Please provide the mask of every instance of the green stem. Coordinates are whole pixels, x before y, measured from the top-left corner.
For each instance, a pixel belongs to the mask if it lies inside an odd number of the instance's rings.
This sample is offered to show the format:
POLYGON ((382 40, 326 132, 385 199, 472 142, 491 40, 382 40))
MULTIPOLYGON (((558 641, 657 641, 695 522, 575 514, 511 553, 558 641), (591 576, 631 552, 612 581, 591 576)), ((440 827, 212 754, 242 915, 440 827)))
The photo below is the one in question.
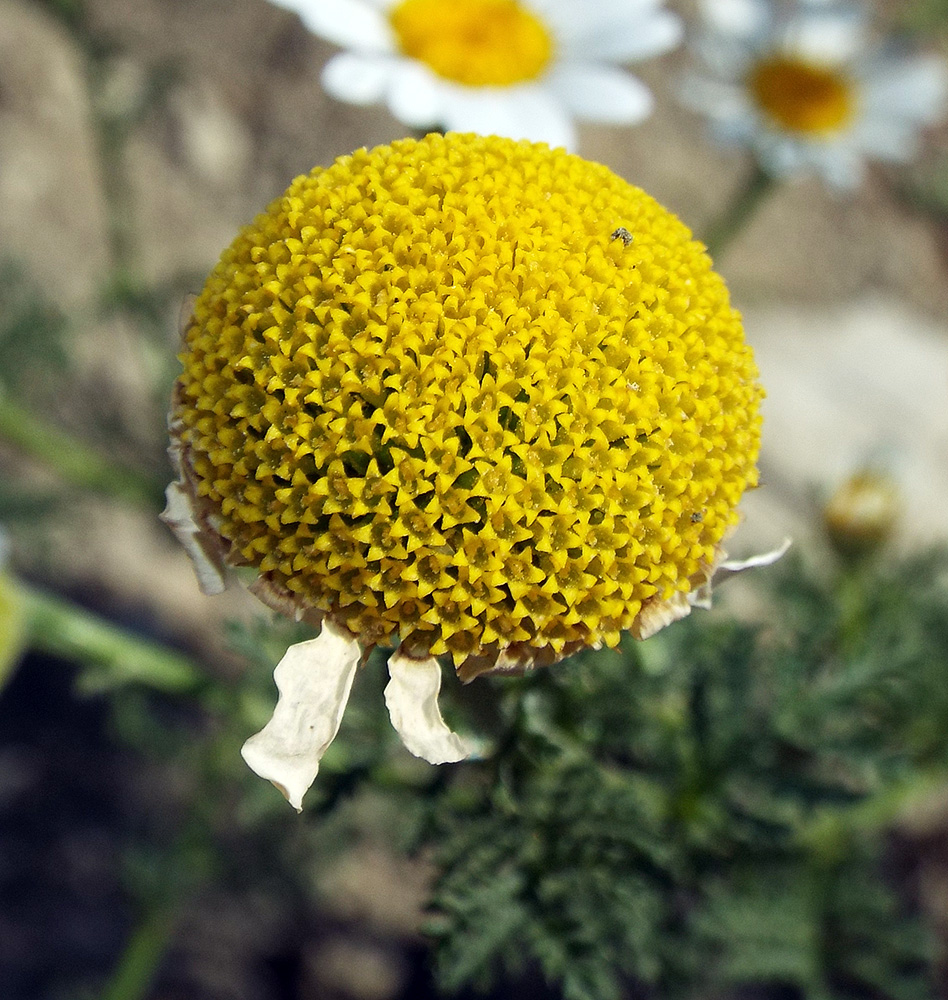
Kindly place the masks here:
POLYGON ((743 229, 765 198, 776 186, 776 179, 755 163, 753 171, 746 180, 743 187, 725 210, 708 228, 704 241, 712 258, 717 259, 738 233, 743 229))
POLYGON ((72 485, 151 509, 162 506, 163 485, 143 472, 109 462, 93 450, 63 431, 47 424, 6 396, 0 394, 0 437, 57 472, 61 478, 72 485))
POLYGON ((102 995, 100 1000, 140 1000, 147 995, 161 961, 165 954, 175 926, 174 916, 167 907, 163 905, 145 913, 140 923, 133 933, 102 995))
POLYGON ((171 692, 193 691, 204 685, 207 679, 205 672, 190 659, 166 647, 114 625, 106 620, 59 597, 18 582, 16 598, 23 610, 26 621, 27 643, 30 647, 93 668, 84 673, 81 682, 85 690, 102 690, 130 683, 141 683, 155 689, 171 692))

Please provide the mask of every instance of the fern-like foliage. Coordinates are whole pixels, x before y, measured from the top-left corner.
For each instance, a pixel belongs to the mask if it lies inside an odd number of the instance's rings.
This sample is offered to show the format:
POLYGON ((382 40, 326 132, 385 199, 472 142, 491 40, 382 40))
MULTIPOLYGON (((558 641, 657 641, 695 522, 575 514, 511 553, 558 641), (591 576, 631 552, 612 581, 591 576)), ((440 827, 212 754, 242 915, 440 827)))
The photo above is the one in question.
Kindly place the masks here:
POLYGON ((537 966, 567 1000, 617 1000, 625 996, 706 998, 750 984, 777 987, 809 1000, 867 997, 913 1000, 931 996, 931 946, 912 894, 888 876, 890 846, 885 834, 903 790, 930 774, 948 771, 948 555, 935 552, 888 569, 856 568, 818 574, 794 559, 758 579, 773 590, 769 623, 748 626, 720 616, 694 616, 645 644, 626 643, 618 652, 587 653, 548 671, 494 685, 497 749, 478 765, 464 767, 431 795, 423 837, 440 867, 430 922, 441 984, 449 991, 471 986, 485 990, 537 966))

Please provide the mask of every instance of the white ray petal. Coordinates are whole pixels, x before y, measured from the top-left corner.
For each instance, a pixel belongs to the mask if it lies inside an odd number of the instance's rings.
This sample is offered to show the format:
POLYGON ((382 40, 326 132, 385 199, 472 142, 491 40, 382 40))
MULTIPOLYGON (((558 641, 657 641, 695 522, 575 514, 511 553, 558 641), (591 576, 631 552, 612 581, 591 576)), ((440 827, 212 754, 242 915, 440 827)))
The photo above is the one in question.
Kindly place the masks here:
POLYGON ((548 26, 560 45, 568 45, 589 32, 597 33, 614 25, 643 24, 662 6, 663 0, 596 0, 592 3, 580 3, 575 0, 530 0, 529 6, 533 7, 548 26))
POLYGON ((404 124, 418 129, 441 124, 444 100, 444 83, 426 67, 418 62, 402 59, 393 71, 387 97, 388 108, 392 115, 404 124))
POLYGON ((548 143, 552 148, 563 147, 570 150, 576 147, 575 131, 569 117, 552 94, 536 85, 502 90, 487 88, 462 94, 456 87, 444 107, 444 124, 450 131, 471 132, 548 143))
POLYGON ((270 0, 275 4, 298 14, 304 25, 313 33, 341 47, 360 52, 394 52, 396 48, 394 34, 388 21, 377 4, 368 3, 364 0, 270 0))
POLYGON ((166 488, 166 506, 159 517, 169 527, 190 558, 202 593, 209 595, 221 594, 227 587, 225 566, 219 554, 207 545, 203 530, 197 524, 192 498, 179 482, 173 482, 166 488))
POLYGON ((710 28, 715 31, 743 38, 749 38, 761 32, 769 22, 769 12, 762 0, 701 0, 699 8, 705 21, 710 28))
POLYGON ((832 65, 838 65, 846 63, 865 51, 868 39, 866 18, 863 10, 848 5, 844 7, 835 6, 822 10, 815 6, 805 15, 790 19, 779 32, 781 48, 790 53, 809 60, 832 65))
POLYGON ((388 661, 390 679, 384 693, 392 724, 409 752, 434 764, 456 762, 469 756, 474 748, 447 727, 440 711, 438 701, 442 677, 440 665, 434 657, 415 659, 408 656, 398 648, 388 661))
POLYGON ((919 154, 920 137, 916 123, 894 120, 888 117, 867 116, 854 126, 849 137, 850 143, 864 153, 874 158, 890 162, 909 162, 919 154))
POLYGON ((644 83, 615 67, 574 64, 564 64, 547 76, 546 84, 570 112, 581 119, 600 122, 636 124, 648 117, 654 107, 654 100, 650 90, 644 83))
POLYGON ((569 58, 588 60, 600 59, 615 62, 624 62, 646 59, 669 52, 681 42, 684 32, 683 23, 679 17, 670 11, 660 10, 646 17, 623 16, 610 23, 598 24, 594 22, 573 33, 561 43, 562 52, 569 58))
POLYGON ((860 94, 861 102, 870 115, 888 114, 920 123, 933 123, 946 114, 948 107, 948 68, 942 58, 926 55, 912 58, 880 60, 872 69, 863 82, 860 94))
POLYGON ((301 811, 303 797, 317 775, 321 758, 338 732, 362 651, 357 639, 329 621, 325 621, 319 637, 290 646, 274 671, 279 698, 272 717, 263 730, 246 741, 241 752, 245 761, 254 772, 273 783, 296 810, 301 811))
POLYGON ((731 574, 737 573, 748 569, 772 565, 786 554, 792 544, 792 540, 788 536, 776 549, 740 560, 724 560, 716 568, 717 572, 724 571, 731 574))
POLYGON ((322 83, 327 92, 336 99, 355 104, 366 105, 381 102, 390 86, 396 64, 395 60, 384 55, 343 52, 338 54, 329 60, 323 70, 322 83))

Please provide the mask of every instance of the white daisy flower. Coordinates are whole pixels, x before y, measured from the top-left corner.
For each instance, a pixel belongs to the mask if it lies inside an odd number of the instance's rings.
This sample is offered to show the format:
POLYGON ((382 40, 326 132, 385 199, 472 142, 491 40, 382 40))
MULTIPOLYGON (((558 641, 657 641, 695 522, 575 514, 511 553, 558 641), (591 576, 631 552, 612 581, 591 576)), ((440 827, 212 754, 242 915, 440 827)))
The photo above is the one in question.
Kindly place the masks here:
POLYGON ((574 119, 608 123, 635 124, 645 119, 653 108, 653 97, 644 83, 620 69, 618 65, 664 53, 677 46, 683 34, 680 18, 663 8, 661 0, 455 0, 274 0, 278 5, 297 12, 309 30, 347 50, 329 60, 322 78, 327 91, 338 99, 357 104, 385 103, 392 114, 407 126, 500 135, 573 148, 575 144, 574 119))
POLYGON ((758 0, 703 0, 705 30, 693 45, 703 69, 687 80, 682 97, 687 105, 709 117, 714 135, 725 144, 752 149, 766 173, 779 177, 804 174, 819 174, 832 188, 851 189, 861 181, 866 158, 905 163, 917 155, 923 128, 937 122, 944 112, 948 87, 948 73, 941 58, 903 51, 891 43, 880 45, 871 38, 862 8, 833 0, 799 0, 792 4, 758 0))

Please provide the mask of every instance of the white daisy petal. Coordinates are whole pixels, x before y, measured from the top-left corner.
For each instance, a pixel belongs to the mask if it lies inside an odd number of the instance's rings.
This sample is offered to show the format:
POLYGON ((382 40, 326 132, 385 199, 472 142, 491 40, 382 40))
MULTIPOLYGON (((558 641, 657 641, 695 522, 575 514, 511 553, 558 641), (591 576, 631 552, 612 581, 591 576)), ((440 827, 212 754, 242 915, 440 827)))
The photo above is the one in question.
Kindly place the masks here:
POLYGON ((859 150, 847 144, 839 143, 834 146, 821 148, 813 158, 815 168, 829 187, 839 192, 851 192, 856 190, 865 177, 865 163, 859 150))
POLYGON ((349 48, 359 52, 394 52, 396 48, 393 32, 387 19, 380 10, 379 5, 360 0, 270 0, 275 4, 298 14, 305 26, 313 33, 343 48, 349 48))
POLYGON ((867 25, 864 10, 852 6, 846 6, 823 9, 815 7, 806 15, 791 19, 783 24, 779 33, 779 47, 804 59, 819 63, 840 65, 854 59, 867 44, 867 25))
POLYGON ((629 16, 602 24, 587 25, 580 31, 563 40, 561 47, 566 57, 585 60, 600 59, 610 62, 626 62, 644 59, 663 54, 672 50, 681 42, 684 32, 683 23, 678 16, 669 11, 661 10, 645 18, 629 16))
POLYGON ((852 145, 871 157, 894 163, 909 162, 917 156, 920 148, 920 138, 914 123, 894 121, 888 117, 873 117, 862 120, 854 129, 849 139, 852 145))
POLYGON ((442 680, 441 668, 436 658, 413 659, 398 649, 390 658, 388 664, 390 679, 384 693, 392 724, 409 752, 434 764, 455 762, 470 756, 473 748, 446 726, 437 702, 442 680))
POLYGON ((678 89, 678 97, 683 105, 693 111, 705 114, 712 118, 726 120, 738 115, 746 115, 751 113, 746 92, 743 87, 730 82, 695 74, 685 74, 678 89))
POLYGON ((445 103, 444 124, 449 130, 501 135, 506 137, 547 143, 552 147, 576 148, 576 135, 569 116, 552 95, 538 87, 522 87, 509 90, 487 89, 471 90, 461 97, 456 89, 445 103))
POLYGON ((318 637, 290 647, 275 669, 274 678, 280 695, 272 717, 263 730, 246 741, 240 753, 253 772, 273 783, 296 810, 301 811, 303 797, 317 775, 321 758, 338 732, 362 651, 358 641, 330 621, 325 621, 318 637))
POLYGON ((748 38, 761 32, 767 24, 769 19, 767 7, 761 0, 702 0, 700 7, 703 18, 711 30, 744 38, 748 38))
POLYGON ((324 67, 321 80, 325 89, 331 96, 351 103, 367 105, 381 101, 390 87, 396 64, 395 60, 380 54, 358 54, 343 52, 331 58, 324 67))
POLYGON ((425 128, 441 124, 445 85, 421 63, 402 59, 393 73, 386 103, 392 115, 404 124, 416 128, 425 128))
POLYGON ((862 83, 861 100, 874 114, 887 113, 922 123, 934 123, 944 116, 948 99, 948 69, 940 57, 926 55, 913 58, 882 60, 862 83))
POLYGON ((578 117, 590 121, 635 124, 648 117, 654 106, 653 94, 644 83, 615 67, 573 64, 561 65, 547 77, 546 84, 569 111, 578 117))

